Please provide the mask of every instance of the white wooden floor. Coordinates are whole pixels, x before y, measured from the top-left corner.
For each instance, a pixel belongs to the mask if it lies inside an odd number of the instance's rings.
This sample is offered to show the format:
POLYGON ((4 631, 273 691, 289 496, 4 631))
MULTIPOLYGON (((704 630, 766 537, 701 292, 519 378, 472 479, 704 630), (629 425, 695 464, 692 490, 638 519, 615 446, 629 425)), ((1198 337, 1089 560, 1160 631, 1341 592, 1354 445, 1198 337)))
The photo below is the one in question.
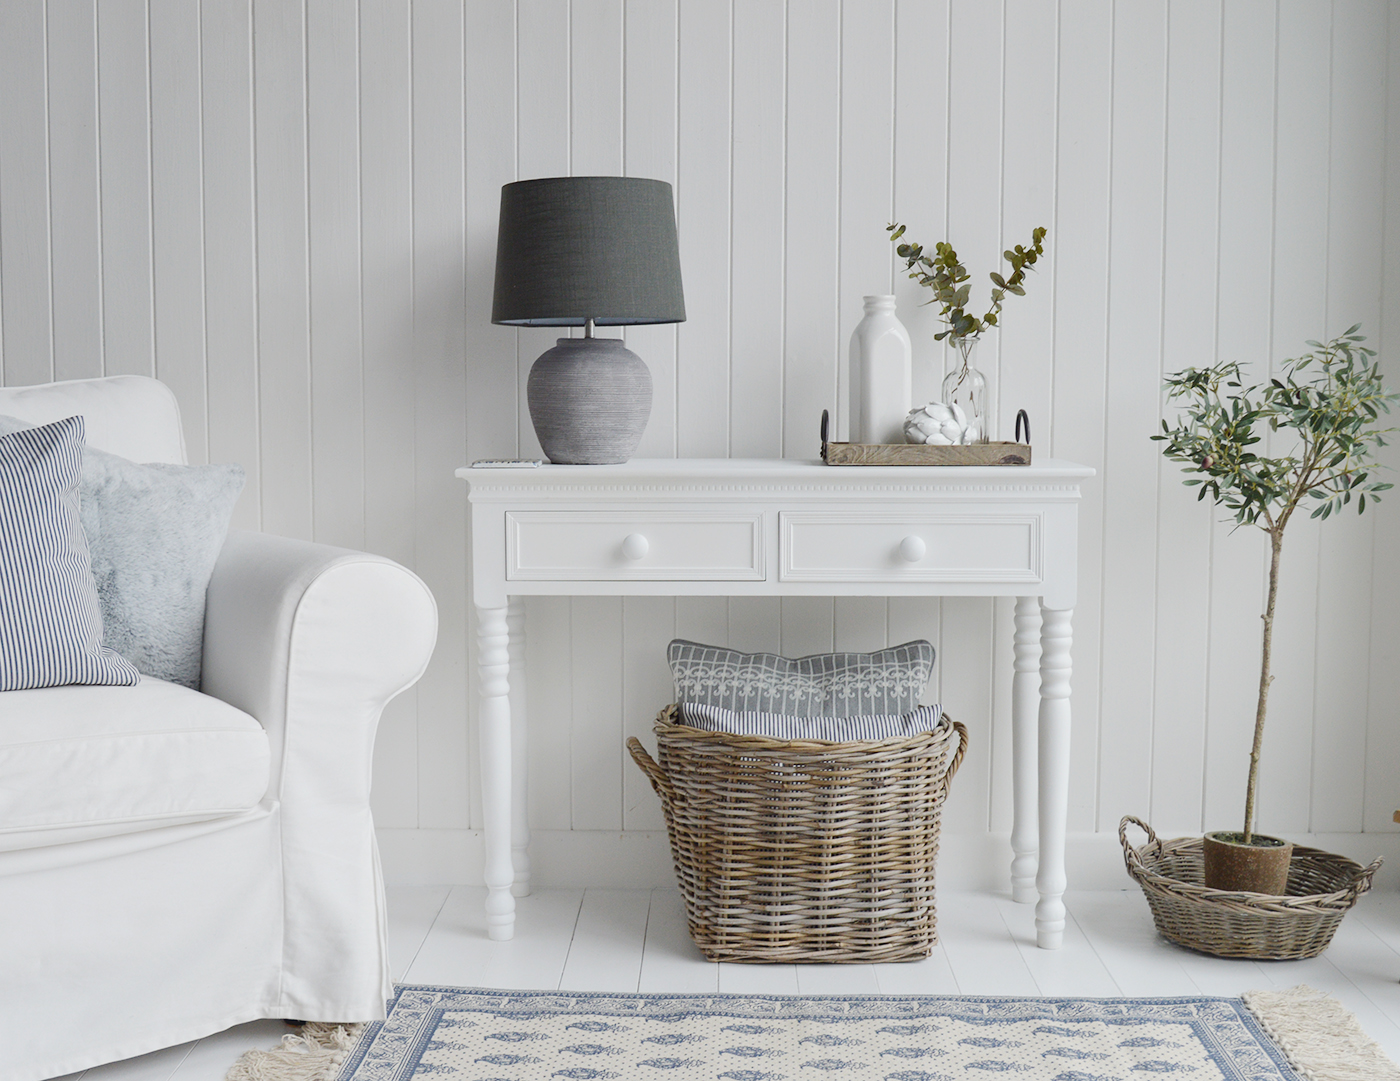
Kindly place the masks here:
MULTIPOLYGON (((483 889, 475 887, 418 887, 390 889, 390 949, 396 982, 526 989, 803 994, 955 994, 1017 996, 1126 996, 1237 995, 1246 990, 1307 983, 1342 1000, 1394 1060, 1400 1063, 1400 893, 1371 893, 1346 918, 1326 955, 1303 962, 1224 961, 1182 950, 1157 937, 1140 891, 1079 892, 1066 896, 1071 917, 1063 950, 1051 952, 1035 948, 1032 910, 995 893, 939 893, 940 949, 923 962, 885 965, 743 965, 706 963, 686 935, 683 907, 676 890, 544 890, 518 901, 517 938, 510 943, 492 943, 484 937, 483 889)), ((70 1075, 90 1081, 219 1081, 244 1049, 272 1047, 288 1029, 280 1022, 261 1020, 185 1045, 70 1075)))

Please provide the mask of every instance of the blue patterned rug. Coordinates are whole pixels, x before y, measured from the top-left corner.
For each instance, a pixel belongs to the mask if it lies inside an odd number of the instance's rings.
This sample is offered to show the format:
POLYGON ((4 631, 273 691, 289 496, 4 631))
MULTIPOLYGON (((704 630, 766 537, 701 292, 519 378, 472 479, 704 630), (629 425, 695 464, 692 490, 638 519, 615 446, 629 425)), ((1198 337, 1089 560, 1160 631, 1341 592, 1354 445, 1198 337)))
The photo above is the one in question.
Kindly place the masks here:
POLYGON ((1159 1074, 1199 1081, 1294 1081, 1301 1078, 1240 998, 1062 999, 879 996, 811 997, 520 992, 406 985, 398 987, 386 1020, 369 1025, 342 1062, 338 1081, 554 1081, 627 1081, 652 1078, 665 1081, 952 1081, 1008 1075, 1028 1081, 1138 1081, 1159 1074))

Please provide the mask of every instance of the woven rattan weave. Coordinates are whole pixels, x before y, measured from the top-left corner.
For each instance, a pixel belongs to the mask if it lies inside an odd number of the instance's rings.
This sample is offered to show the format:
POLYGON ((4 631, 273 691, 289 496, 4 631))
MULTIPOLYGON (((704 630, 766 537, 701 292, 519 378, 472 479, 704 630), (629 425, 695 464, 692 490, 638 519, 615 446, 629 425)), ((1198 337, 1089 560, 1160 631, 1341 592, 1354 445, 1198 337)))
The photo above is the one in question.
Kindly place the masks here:
POLYGON ((1365 868, 1350 859, 1313 848, 1294 846, 1285 896, 1211 890, 1204 887, 1202 840, 1198 836, 1161 841, 1149 825, 1134 817, 1125 815, 1118 829, 1128 873, 1143 889, 1159 933, 1182 946, 1220 957, 1286 960, 1314 957, 1326 950, 1343 916, 1369 888, 1382 860, 1378 859, 1365 868), (1147 833, 1147 843, 1134 849, 1126 837, 1130 823, 1147 833))
POLYGON ((676 706, 667 707, 656 719, 659 764, 632 737, 627 748, 661 797, 691 935, 707 960, 747 962, 883 962, 926 958, 936 943, 934 880, 942 804, 966 750, 967 730, 944 717, 935 731, 909 738, 852 743, 786 741, 705 731, 676 724, 676 706))

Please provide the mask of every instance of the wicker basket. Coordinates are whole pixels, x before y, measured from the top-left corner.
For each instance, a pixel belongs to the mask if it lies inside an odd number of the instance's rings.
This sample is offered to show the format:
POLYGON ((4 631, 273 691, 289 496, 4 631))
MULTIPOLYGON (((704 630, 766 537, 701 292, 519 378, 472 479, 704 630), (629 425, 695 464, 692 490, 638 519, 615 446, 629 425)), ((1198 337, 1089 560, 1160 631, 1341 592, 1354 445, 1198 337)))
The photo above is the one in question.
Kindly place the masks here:
POLYGON ((1202 838, 1195 837, 1161 841, 1147 823, 1128 815, 1120 822, 1119 835, 1128 872, 1144 891, 1159 934, 1180 945, 1219 957, 1290 960, 1314 957, 1326 950, 1343 916, 1368 889, 1382 861, 1378 859, 1366 867, 1344 857, 1313 848, 1294 846, 1285 896, 1214 890, 1204 888, 1202 838), (1137 849, 1131 846, 1125 834, 1130 823, 1147 833, 1147 843, 1137 849))
POLYGON ((633 737, 627 747, 662 799, 678 879, 684 897, 691 936, 707 960, 747 962, 885 962, 926 958, 936 943, 934 878, 942 804, 966 750, 967 729, 944 718, 936 731, 912 737, 870 742, 785 741, 704 731, 675 723, 677 707, 663 709, 655 724, 659 765, 633 737))

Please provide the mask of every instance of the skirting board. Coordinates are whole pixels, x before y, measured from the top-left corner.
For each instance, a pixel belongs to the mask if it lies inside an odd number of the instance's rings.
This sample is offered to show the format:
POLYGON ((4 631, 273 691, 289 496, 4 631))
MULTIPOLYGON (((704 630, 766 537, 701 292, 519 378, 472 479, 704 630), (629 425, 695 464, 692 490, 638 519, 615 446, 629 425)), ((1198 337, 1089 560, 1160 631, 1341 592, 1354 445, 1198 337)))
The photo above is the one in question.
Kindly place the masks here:
MULTIPOLYGON (((642 888, 675 885, 666 833, 542 830, 531 833, 532 884, 543 887, 589 887, 642 888)), ((431 885, 480 884, 483 864, 483 842, 480 830, 386 829, 377 831, 386 882, 391 885, 431 885)), ((945 835, 939 847, 938 884, 950 889, 1006 889, 1011 855, 1008 834, 945 835)), ((1066 861, 1070 889, 1113 889, 1134 888, 1124 869, 1121 849, 1115 835, 1104 833, 1070 833, 1067 838, 1066 861)), ((1289 837, 1296 843, 1340 853, 1365 864, 1379 855, 1387 858, 1374 883, 1387 891, 1400 887, 1400 832, 1392 833, 1302 835, 1289 837)))

